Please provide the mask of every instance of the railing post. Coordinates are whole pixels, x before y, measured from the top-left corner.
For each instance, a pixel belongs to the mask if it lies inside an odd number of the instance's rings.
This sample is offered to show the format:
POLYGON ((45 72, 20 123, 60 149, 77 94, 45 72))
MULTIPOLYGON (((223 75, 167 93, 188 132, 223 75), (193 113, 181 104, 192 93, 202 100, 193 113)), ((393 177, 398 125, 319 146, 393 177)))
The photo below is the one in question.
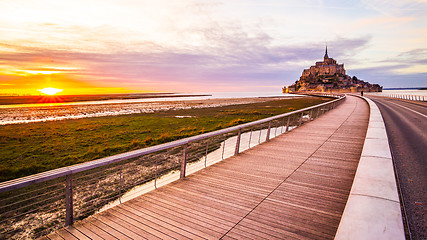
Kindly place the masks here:
POLYGON ((180 179, 184 179, 185 177, 186 171, 187 155, 187 147, 188 143, 186 143, 185 145, 184 143, 184 147, 183 158, 181 163, 180 178, 180 179))
MULTIPOLYGON (((122 201, 121 203, 122 191, 122 176, 123 166, 123 162, 121 162, 120 168, 120 172, 119 187, 119 202, 121 205, 122 201)), ((157 161, 156 163, 156 179, 157 177, 157 161)))
POLYGON ((206 144, 205 158, 204 165, 206 169, 207 161, 208 149, 209 143, 208 145, 209 141, 207 141, 206 144))
POLYGON ((155 164, 155 173, 154 186, 156 190, 157 188, 157 181, 158 173, 157 166, 158 168, 157 159, 156 157, 155 164))
POLYGON ((241 136, 241 129, 239 129, 238 132, 237 138, 236 142, 235 151, 234 155, 238 155, 239 153, 240 144, 241 136))
POLYGON ((73 187, 72 174, 68 174, 70 175, 66 175, 66 180, 65 199, 66 214, 65 219, 65 226, 73 225, 73 187))
POLYGON ((303 125, 302 124, 303 116, 304 112, 301 112, 301 114, 299 122, 299 126, 303 125))
POLYGON ((286 132, 289 130, 290 118, 291 117, 289 114, 286 126, 285 131, 286 132))
POLYGON ((277 128, 276 126, 274 135, 276 138, 277 134, 277 131, 278 127, 277 128))
POLYGON ((252 132, 253 128, 251 126, 251 130, 249 139, 248 148, 250 148, 251 140, 252 136, 252 132))
POLYGON ((267 132, 266 141, 269 141, 270 139, 270 135, 271 125, 271 121, 269 121, 268 129, 267 132))
POLYGON ((222 156, 222 160, 224 160, 224 154, 225 150, 226 138, 225 138, 223 143, 222 156))
POLYGON ((313 109, 311 109, 309 115, 309 120, 312 121, 313 109))
POLYGON ((283 118, 283 124, 281 128, 281 135, 283 133, 283 129, 285 126, 285 118, 283 118))

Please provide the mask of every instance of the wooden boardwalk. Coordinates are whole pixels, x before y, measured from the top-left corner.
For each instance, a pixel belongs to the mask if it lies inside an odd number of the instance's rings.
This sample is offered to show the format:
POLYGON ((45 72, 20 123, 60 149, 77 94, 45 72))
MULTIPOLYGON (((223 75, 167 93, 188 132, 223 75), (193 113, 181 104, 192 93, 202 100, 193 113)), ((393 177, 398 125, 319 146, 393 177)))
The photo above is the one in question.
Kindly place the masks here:
POLYGON ((49 235, 48 239, 240 239, 330 239, 334 237, 351 188, 354 176, 361 153, 368 123, 369 111, 368 105, 361 99, 349 96, 343 104, 318 119, 231 158, 225 160, 178 181, 136 198, 49 235))

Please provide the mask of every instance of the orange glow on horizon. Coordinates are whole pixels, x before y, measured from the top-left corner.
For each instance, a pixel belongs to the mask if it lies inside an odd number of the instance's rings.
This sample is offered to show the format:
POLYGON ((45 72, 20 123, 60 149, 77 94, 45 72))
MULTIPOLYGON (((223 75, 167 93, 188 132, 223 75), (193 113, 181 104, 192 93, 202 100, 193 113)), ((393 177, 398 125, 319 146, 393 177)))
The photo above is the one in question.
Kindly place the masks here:
POLYGON ((58 93, 63 91, 63 89, 60 89, 48 87, 49 88, 38 89, 38 91, 43 93, 47 95, 54 95, 58 93))

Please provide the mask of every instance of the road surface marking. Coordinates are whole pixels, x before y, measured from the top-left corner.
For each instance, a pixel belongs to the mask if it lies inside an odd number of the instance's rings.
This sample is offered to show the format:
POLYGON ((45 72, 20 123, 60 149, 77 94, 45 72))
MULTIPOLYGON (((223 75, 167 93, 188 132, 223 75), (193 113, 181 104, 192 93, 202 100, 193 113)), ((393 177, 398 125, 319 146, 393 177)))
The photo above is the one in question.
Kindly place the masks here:
POLYGON ((393 102, 388 102, 390 103, 401 107, 413 112, 422 116, 426 118, 427 118, 427 115, 425 115, 421 113, 416 111, 409 108, 393 102))

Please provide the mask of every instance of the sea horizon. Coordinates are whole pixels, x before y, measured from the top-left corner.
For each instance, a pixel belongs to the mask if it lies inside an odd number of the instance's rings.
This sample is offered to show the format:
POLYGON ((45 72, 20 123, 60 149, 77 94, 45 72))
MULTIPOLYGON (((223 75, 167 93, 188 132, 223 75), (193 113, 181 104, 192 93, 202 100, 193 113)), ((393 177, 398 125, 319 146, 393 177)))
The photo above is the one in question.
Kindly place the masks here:
MULTIPOLYGON (((62 101, 54 102, 22 103, 18 104, 4 104, 0 103, 0 109, 15 108, 47 107, 74 105, 95 105, 108 104, 139 103, 154 102, 179 101, 213 99, 230 98, 247 98, 270 97, 286 97, 295 96, 295 94, 282 93, 280 90, 276 92, 190 92, 158 93, 154 92, 146 93, 107 94, 94 94, 72 95, 62 95, 54 96, 54 98, 59 99, 66 96, 76 96, 80 97, 91 96, 124 96, 141 95, 141 97, 137 97, 125 99, 119 97, 110 99, 93 101, 89 100, 84 100, 61 102, 62 101)), ((384 88, 382 92, 370 92, 367 94, 384 95, 391 94, 414 95, 427 96, 427 87, 422 87, 418 88, 384 88)), ((4 99, 9 97, 14 98, 18 96, 0 96, 4 99)), ((40 96, 30 96, 33 97, 42 97, 40 96)))

